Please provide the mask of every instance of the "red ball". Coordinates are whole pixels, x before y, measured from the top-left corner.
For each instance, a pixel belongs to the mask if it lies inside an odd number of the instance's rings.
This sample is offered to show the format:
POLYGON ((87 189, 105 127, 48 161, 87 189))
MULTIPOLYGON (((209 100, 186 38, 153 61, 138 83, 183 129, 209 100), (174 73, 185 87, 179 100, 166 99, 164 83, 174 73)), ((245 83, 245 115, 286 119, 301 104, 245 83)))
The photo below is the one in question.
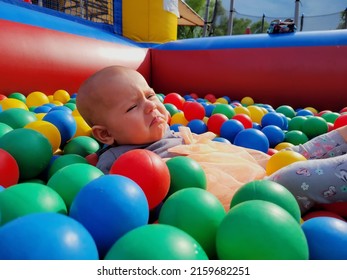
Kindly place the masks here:
POLYGON ((205 99, 210 102, 213 103, 216 101, 216 98, 214 94, 206 94, 204 98, 205 99))
POLYGON ((163 102, 164 104, 168 104, 167 103, 175 105, 177 109, 182 110, 183 106, 183 105, 185 101, 183 97, 177 93, 173 93, 175 92, 171 93, 170 93, 165 96, 163 102))
POLYGON ((166 164, 160 156, 151 151, 142 149, 135 149, 122 154, 113 164, 110 170, 110 174, 115 174, 122 175, 131 179, 137 183, 141 187, 145 194, 149 205, 149 209, 152 209, 159 205, 164 199, 168 193, 170 186, 170 173, 166 164))
POLYGON ((0 94, 0 100, 8 99, 7 98, 7 96, 2 94, 0 94))
POLYGON ((336 214, 344 218, 347 218, 347 202, 334 202, 336 203, 324 204, 320 204, 321 207, 326 211, 328 211, 336 214))
POLYGON ((336 119, 334 123, 334 129, 347 125, 347 114, 342 114, 344 115, 341 115, 337 118, 336 119))
POLYGON ((208 130, 218 135, 220 135, 220 131, 221 127, 225 121, 229 120, 228 119, 225 115, 220 113, 216 113, 216 114, 211 115, 208 120, 207 123, 208 130))
POLYGON ((89 164, 94 165, 92 166, 96 166, 96 165, 98 161, 98 157, 97 153, 92 153, 86 156, 85 157, 85 158, 89 164))
POLYGON ((11 154, 6 151, 2 149, 0 149, 0 185, 6 188, 7 187, 17 184, 19 179, 19 168, 17 163, 15 159, 11 154))
POLYGON ((271 156, 278 152, 279 151, 273 148, 269 148, 267 152, 267 154, 271 156))
POLYGON ((189 121, 196 119, 202 120, 205 116, 205 109, 203 105, 197 102, 194 102, 188 101, 184 103, 183 107, 183 111, 185 118, 189 121))
POLYGON ((245 129, 250 128, 254 127, 253 126, 253 123, 251 118, 248 115, 244 114, 240 113, 242 114, 237 114, 232 117, 232 119, 235 119, 241 122, 243 125, 245 129))
POLYGON ((341 216, 333 212, 321 210, 316 210, 318 211, 313 211, 306 214, 301 218, 305 221, 312 218, 319 217, 331 217, 339 219, 345 221, 341 216))

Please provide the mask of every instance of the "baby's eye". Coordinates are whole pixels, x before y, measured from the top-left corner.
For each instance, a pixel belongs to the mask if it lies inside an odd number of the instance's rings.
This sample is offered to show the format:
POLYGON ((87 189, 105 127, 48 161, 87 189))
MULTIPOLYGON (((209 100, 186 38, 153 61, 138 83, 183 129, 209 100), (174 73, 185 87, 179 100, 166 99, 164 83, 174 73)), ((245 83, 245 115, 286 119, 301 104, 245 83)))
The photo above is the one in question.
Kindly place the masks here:
POLYGON ((149 94, 147 97, 147 99, 151 99, 156 96, 155 95, 155 94, 149 94))
POLYGON ((129 112, 136 107, 136 105, 132 105, 132 106, 128 108, 126 112, 129 112))

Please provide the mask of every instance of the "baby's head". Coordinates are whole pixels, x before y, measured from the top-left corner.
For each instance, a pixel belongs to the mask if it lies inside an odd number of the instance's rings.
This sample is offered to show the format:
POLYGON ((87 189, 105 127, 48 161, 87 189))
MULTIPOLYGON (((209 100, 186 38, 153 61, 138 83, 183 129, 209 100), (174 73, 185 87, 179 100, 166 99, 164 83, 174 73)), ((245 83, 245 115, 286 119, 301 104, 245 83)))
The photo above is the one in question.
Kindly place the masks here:
POLYGON ((100 70, 84 81, 78 91, 76 101, 78 111, 92 129, 94 137, 101 142, 108 145, 144 144, 148 144, 159 140, 163 137, 168 126, 167 122, 169 117, 169 113, 160 101, 152 88, 150 88, 145 79, 140 73, 135 70, 121 66, 111 66, 100 70))

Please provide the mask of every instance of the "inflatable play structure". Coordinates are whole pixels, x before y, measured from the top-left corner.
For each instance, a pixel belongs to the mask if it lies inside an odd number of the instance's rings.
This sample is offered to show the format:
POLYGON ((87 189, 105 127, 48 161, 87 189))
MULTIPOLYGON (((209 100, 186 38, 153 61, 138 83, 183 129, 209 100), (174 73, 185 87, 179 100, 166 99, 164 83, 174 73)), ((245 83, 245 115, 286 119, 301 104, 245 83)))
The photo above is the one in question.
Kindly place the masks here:
POLYGON ((161 3, 167 1, 142 1, 149 13, 140 14, 140 8, 134 9, 129 3, 134 1, 114 1, 123 13, 114 26, 94 23, 58 12, 20 1, 6 0, 0 2, 0 93, 7 95, 17 91, 26 94, 37 90, 50 94, 61 87, 71 93, 76 92, 81 82, 94 72, 106 66, 115 64, 128 66, 141 72, 156 92, 165 93, 176 92, 182 94, 195 93, 202 97, 211 92, 217 97, 228 96, 234 101, 250 95, 256 102, 276 106, 287 104, 296 107, 314 106, 318 109, 338 110, 346 103, 347 41, 347 30, 308 32, 210 37, 180 40, 176 40, 177 17, 174 13, 160 10, 158 5, 152 5, 148 3, 161 3), (163 23, 160 27, 153 19, 155 10, 159 15, 163 23), (134 18, 127 18, 125 14, 132 14, 134 18), (133 13, 128 12, 133 8, 133 13))

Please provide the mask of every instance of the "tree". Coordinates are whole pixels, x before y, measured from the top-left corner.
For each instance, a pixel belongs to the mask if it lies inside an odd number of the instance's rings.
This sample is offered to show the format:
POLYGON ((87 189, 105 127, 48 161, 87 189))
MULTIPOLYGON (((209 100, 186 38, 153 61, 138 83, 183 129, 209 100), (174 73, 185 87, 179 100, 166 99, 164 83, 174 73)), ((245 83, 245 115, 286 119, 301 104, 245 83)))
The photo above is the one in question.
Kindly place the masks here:
POLYGON ((337 29, 347 29, 347 7, 345 10, 341 12, 341 16, 339 26, 338 24, 337 29))

